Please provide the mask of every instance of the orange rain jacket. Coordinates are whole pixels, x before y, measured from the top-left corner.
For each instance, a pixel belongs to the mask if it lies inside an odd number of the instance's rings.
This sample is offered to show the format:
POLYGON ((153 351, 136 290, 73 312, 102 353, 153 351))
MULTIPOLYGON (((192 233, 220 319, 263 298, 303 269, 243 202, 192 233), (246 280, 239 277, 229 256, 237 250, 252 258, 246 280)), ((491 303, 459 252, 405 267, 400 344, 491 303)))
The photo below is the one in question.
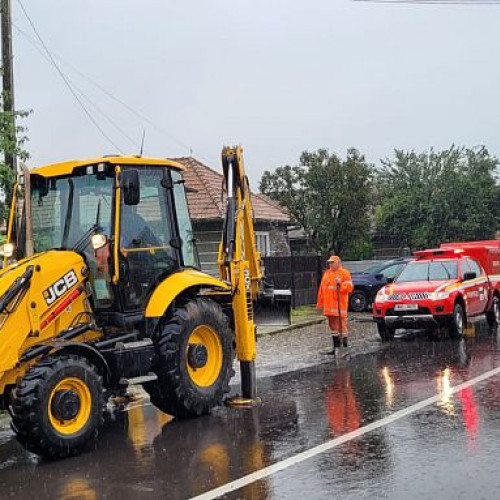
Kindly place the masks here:
POLYGON ((324 273, 318 293, 317 302, 317 309, 322 310, 325 316, 336 316, 347 317, 348 303, 349 293, 353 291, 353 286, 349 271, 340 266, 336 271, 329 269, 324 273), (338 308, 339 303, 338 296, 338 291, 336 282, 336 278, 340 278, 340 312, 338 308))

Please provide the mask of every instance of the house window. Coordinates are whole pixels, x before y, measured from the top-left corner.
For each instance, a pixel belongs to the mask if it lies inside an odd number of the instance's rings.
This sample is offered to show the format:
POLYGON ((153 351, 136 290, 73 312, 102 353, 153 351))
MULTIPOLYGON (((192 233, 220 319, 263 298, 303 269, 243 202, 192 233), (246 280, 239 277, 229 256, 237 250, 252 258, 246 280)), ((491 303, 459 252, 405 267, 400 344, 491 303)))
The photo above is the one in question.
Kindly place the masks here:
POLYGON ((267 232, 255 231, 257 249, 263 257, 268 256, 270 256, 271 252, 270 247, 270 242, 269 233, 267 232))

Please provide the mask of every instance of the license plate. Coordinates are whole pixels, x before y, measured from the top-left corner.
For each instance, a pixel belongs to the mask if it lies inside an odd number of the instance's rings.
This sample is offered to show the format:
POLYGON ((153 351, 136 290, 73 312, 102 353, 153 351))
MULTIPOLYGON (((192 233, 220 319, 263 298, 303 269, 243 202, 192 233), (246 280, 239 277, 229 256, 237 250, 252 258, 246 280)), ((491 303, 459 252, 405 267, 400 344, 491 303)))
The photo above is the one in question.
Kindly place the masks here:
POLYGON ((394 311, 414 311, 418 310, 418 305, 416 304, 397 304, 394 309, 396 310, 394 311))

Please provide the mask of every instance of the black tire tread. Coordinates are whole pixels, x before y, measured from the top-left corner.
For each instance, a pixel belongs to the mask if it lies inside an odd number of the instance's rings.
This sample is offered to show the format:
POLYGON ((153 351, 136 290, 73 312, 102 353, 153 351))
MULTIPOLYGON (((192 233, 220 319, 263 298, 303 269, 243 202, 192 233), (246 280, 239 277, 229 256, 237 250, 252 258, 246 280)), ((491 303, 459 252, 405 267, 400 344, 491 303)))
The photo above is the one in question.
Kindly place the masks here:
POLYGON ((213 407, 221 404, 225 395, 230 391, 229 384, 231 378, 235 373, 232 367, 234 356, 233 335, 229 327, 229 320, 217 303, 209 299, 198 298, 188 301, 182 308, 177 309, 171 317, 160 328, 155 337, 155 341, 158 360, 156 370, 159 380, 144 384, 145 390, 149 393, 151 402, 161 410, 180 419, 191 418, 209 413, 213 407), (222 342, 225 359, 222 373, 212 390, 204 394, 187 381, 178 362, 180 356, 179 352, 183 345, 185 338, 190 332, 186 332, 187 325, 197 317, 207 316, 219 323, 218 332, 222 342))
POLYGON ((356 312, 363 312, 367 310, 370 302, 369 298, 366 292, 362 290, 359 289, 355 289, 351 294, 349 298, 349 306, 351 311, 356 312), (358 310, 352 306, 352 299, 356 294, 361 295, 363 295, 365 299, 365 307, 358 310))
POLYGON ((458 305, 462 310, 463 317, 463 321, 464 327, 466 324, 466 320, 467 322, 465 309, 463 306, 460 302, 456 302, 454 306, 453 313, 452 321, 450 326, 449 329, 449 336, 454 339, 462 338, 463 332, 459 332, 455 322, 455 311, 458 305))
POLYGON ((496 328, 500 326, 497 321, 494 310, 494 301, 499 302, 500 300, 496 292, 493 298, 492 306, 488 312, 487 310, 486 316, 488 324, 490 328, 496 328))
POLYGON ((377 329, 382 342, 386 342, 390 341, 394 339, 395 331, 395 330, 396 329, 387 327, 387 325, 381 322, 377 323, 377 329))
POLYGON ((29 369, 25 376, 20 379, 11 394, 11 403, 9 407, 9 412, 12 418, 11 426, 16 435, 17 439, 27 450, 36 454, 50 458, 64 458, 80 454, 88 439, 79 439, 75 442, 69 442, 64 439, 55 439, 50 436, 50 430, 44 422, 41 406, 41 394, 47 384, 48 378, 59 370, 75 365, 85 369, 89 374, 95 376, 95 381, 101 385, 100 398, 97 402, 98 414, 97 421, 92 423, 92 435, 96 436, 103 419, 103 402, 102 379, 95 367, 84 358, 78 356, 62 355, 57 357, 48 357, 29 369))

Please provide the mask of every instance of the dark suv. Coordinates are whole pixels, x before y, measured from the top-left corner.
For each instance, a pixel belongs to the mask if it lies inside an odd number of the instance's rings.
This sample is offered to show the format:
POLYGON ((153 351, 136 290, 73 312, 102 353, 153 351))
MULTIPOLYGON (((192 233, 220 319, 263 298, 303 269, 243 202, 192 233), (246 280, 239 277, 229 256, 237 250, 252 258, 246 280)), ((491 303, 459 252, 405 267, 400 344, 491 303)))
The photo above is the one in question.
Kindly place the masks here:
POLYGON ((350 310, 356 312, 366 311, 372 304, 378 291, 387 283, 390 278, 394 278, 408 262, 415 259, 411 257, 405 257, 377 263, 358 273, 352 273, 352 280, 354 289, 350 296, 349 305, 350 310))

